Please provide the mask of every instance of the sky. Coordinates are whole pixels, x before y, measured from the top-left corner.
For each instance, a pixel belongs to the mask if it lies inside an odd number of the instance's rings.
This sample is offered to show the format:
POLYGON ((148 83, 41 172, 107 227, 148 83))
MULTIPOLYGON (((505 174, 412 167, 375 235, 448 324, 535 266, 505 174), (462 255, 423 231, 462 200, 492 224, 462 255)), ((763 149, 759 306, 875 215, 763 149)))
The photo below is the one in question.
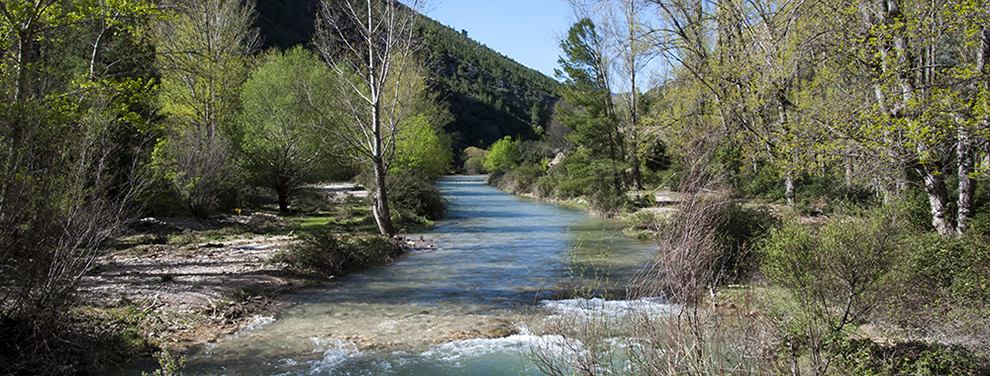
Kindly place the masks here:
POLYGON ((470 38, 530 68, 540 71, 549 77, 554 78, 554 69, 558 68, 557 60, 562 53, 559 40, 573 22, 572 12, 564 0, 432 0, 425 12, 427 16, 458 31, 466 30, 470 38))

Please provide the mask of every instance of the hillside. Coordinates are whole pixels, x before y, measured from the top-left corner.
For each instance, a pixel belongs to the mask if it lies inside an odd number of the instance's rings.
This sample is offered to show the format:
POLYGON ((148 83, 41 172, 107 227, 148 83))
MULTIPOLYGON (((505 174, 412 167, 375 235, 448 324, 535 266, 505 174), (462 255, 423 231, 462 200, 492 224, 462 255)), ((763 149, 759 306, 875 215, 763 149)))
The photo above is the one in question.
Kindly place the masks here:
MULTIPOLYGON (((506 135, 531 139, 537 137, 550 120, 555 103, 559 98, 556 81, 537 71, 528 68, 469 38, 465 35, 424 16, 417 31, 425 46, 434 87, 442 101, 447 103, 454 119, 445 129, 454 136, 454 148, 459 151, 468 146, 486 147, 506 135)), ((264 38, 264 48, 276 46, 285 49, 300 44, 309 44, 314 31, 313 23, 319 8, 319 0, 257 0, 256 7, 259 14, 257 24, 264 38)))
POLYGON ((498 53, 458 32, 424 16, 419 31, 422 39, 429 48, 431 72, 436 80, 436 86, 456 118, 446 129, 454 135, 459 147, 474 146, 485 147, 506 135, 525 138, 537 138, 546 127, 551 117, 553 108, 559 97, 557 93, 559 83, 537 71, 528 68, 498 53))

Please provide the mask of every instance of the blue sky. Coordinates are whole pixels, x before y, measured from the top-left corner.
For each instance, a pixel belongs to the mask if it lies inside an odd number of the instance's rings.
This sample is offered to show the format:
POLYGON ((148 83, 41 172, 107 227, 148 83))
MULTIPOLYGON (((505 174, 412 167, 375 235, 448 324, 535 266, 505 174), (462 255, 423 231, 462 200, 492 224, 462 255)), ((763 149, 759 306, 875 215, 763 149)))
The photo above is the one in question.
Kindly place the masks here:
POLYGON ((558 67, 557 61, 561 53, 559 46, 559 36, 566 32, 573 22, 572 12, 564 0, 433 0, 426 10, 426 14, 433 19, 458 31, 466 30, 469 37, 508 57, 526 66, 539 71, 550 77, 554 78, 554 69, 558 67))

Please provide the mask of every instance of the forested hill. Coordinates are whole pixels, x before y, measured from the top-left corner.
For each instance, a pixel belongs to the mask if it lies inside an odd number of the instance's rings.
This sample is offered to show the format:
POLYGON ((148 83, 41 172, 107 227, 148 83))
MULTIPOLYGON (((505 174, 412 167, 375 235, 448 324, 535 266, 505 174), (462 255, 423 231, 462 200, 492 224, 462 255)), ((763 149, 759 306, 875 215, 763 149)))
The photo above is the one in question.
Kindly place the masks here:
POLYGON ((554 105, 559 98, 558 89, 559 83, 537 71, 526 67, 469 38, 464 32, 458 32, 424 16, 420 28, 420 34, 430 51, 430 67, 443 100, 448 103, 455 119, 446 129, 455 136, 455 147, 476 146, 485 147, 508 134, 515 137, 532 138, 539 136, 550 120, 554 105))
MULTIPOLYGON (((535 70, 526 67, 471 39, 465 35, 424 16, 418 30, 429 57, 430 72, 440 99, 448 104, 454 119, 445 129, 454 136, 454 149, 461 150, 467 146, 485 147, 508 134, 514 137, 536 138, 551 118, 553 107, 559 97, 556 81, 535 70)), ((319 0, 257 0, 256 7, 259 14, 257 24, 264 38, 264 47, 278 46, 284 49, 300 44, 309 44, 314 31, 313 23, 319 8, 319 0)))
POLYGON ((258 13, 257 25, 263 37, 264 48, 276 46, 286 49, 301 44, 310 46, 310 42, 315 31, 315 22, 320 6, 320 0, 256 0, 256 9, 258 13))

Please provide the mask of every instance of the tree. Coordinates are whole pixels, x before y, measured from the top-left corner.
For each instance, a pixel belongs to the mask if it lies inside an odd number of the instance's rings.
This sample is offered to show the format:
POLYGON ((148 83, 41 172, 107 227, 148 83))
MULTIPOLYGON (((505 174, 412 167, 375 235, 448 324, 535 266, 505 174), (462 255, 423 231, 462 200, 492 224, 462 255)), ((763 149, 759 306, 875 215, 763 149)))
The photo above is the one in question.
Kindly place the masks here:
POLYGON ((512 140, 510 136, 506 137, 494 143, 485 155, 484 168, 490 172, 499 171, 506 171, 516 167, 518 164, 521 154, 519 147, 512 140))
POLYGON ((166 176, 181 194, 194 214, 204 216, 211 214, 218 206, 217 197, 232 181, 230 138, 235 117, 239 107, 239 89, 248 76, 247 61, 258 44, 258 31, 252 27, 255 17, 253 1, 243 3, 238 0, 177 0, 171 7, 173 15, 155 24, 152 32, 158 51, 158 63, 162 70, 161 87, 162 110, 168 115, 171 125, 170 134, 156 148, 156 162, 166 176))
POLYGON ((432 94, 421 88, 421 98, 415 106, 419 108, 416 115, 407 119, 400 129, 396 139, 396 154, 395 159, 391 166, 390 173, 416 175, 425 180, 432 181, 448 173, 452 169, 453 159, 450 136, 443 131, 443 125, 449 122, 451 117, 445 108, 435 101, 432 94))
POLYGON ((585 18, 572 25, 567 37, 561 44, 564 54, 559 60, 563 70, 558 72, 558 76, 566 77, 562 92, 565 101, 576 108, 558 105, 558 120, 576 133, 567 139, 573 143, 589 148, 596 156, 605 157, 612 165, 612 176, 605 177, 617 191, 622 191, 621 166, 625 156, 623 143, 616 116, 609 76, 611 62, 606 53, 606 42, 598 32, 592 20, 585 18))
POLYGON ((854 72, 866 78, 860 84, 872 94, 869 105, 861 109, 861 122, 846 133, 861 135, 859 142, 869 150, 903 169, 913 169, 920 177, 929 202, 932 226, 940 235, 947 236, 965 233, 971 212, 973 188, 971 181, 975 156, 973 146, 983 126, 979 116, 980 88, 986 81, 984 70, 986 58, 985 31, 986 10, 967 1, 930 3, 907 0, 887 1, 865 1, 839 2, 850 10, 848 25, 842 30, 856 61, 854 72), (947 180, 952 162, 957 165, 959 191, 955 224, 949 211, 950 201, 947 180))
POLYGON ((791 353, 794 374, 798 374, 797 359, 802 352, 810 354, 810 364, 816 375, 825 375, 839 353, 836 346, 849 334, 843 329, 863 319, 878 306, 885 291, 883 281, 890 270, 896 245, 896 217, 888 213, 879 212, 868 222, 845 221, 829 223, 813 234, 794 220, 771 232, 763 244, 764 262, 762 269, 768 279, 788 290, 797 312, 772 312, 771 317, 777 316, 776 320, 785 330, 791 353))
POLYGON ((151 86, 141 79, 149 72, 111 71, 93 61, 92 53, 64 40, 92 46, 100 53, 111 51, 121 57, 133 52, 112 44, 98 30, 116 16, 119 42, 139 39, 135 29, 143 26, 151 6, 143 1, 89 2, 50 1, 0 1, 0 178, 0 329, 10 350, 0 354, 0 373, 63 373, 73 368, 69 354, 78 354, 78 344, 66 340, 66 318, 78 283, 102 249, 123 231, 124 224, 136 214, 137 198, 147 182, 142 175, 141 144, 150 114, 137 109, 148 108, 151 86))
POLYGON ((289 198, 304 184, 314 182, 325 176, 338 164, 332 156, 334 150, 328 149, 320 130, 338 126, 326 123, 342 119, 319 116, 321 112, 312 107, 313 102, 328 105, 333 102, 336 94, 336 78, 316 56, 300 46, 283 53, 275 51, 268 54, 264 62, 244 84, 241 99, 243 110, 239 117, 236 141, 245 163, 245 169, 251 180, 276 191, 280 212, 288 212, 289 198))
POLYGON ((374 172, 375 186, 373 213, 382 235, 393 235, 397 232, 391 220, 387 196, 387 173, 394 156, 397 136, 404 121, 413 114, 409 106, 418 94, 409 89, 408 85, 415 85, 415 80, 405 80, 406 76, 417 70, 413 29, 421 3, 415 0, 409 5, 410 9, 394 0, 323 0, 320 15, 317 21, 315 43, 321 55, 345 82, 341 86, 352 100, 345 100, 344 104, 352 115, 349 123, 353 125, 334 135, 371 163, 374 172))
POLYGON ((639 89, 640 82, 651 62, 658 54, 657 49, 658 45, 654 39, 656 28, 645 16, 649 3, 644 0, 615 0, 595 2, 596 5, 584 4, 571 0, 572 7, 581 8, 579 12, 587 14, 599 14, 601 19, 598 23, 602 25, 603 35, 608 41, 607 45, 608 51, 615 63, 607 69, 616 71, 608 76, 616 81, 610 85, 622 93, 615 98, 615 113, 624 142, 631 169, 631 186, 637 189, 642 189, 640 150, 645 143, 646 131, 643 116, 646 109, 643 105, 643 96, 639 89))

